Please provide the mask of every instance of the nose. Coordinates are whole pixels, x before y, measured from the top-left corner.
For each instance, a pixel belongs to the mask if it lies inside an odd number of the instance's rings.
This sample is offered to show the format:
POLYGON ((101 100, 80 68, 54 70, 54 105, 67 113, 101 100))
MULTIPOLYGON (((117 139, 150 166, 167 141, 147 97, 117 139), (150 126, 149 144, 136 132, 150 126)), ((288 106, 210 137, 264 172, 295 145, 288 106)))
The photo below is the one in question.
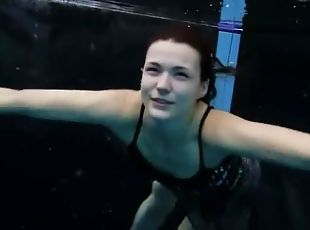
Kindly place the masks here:
POLYGON ((159 79, 157 83, 157 89, 160 91, 165 92, 170 91, 171 87, 169 76, 169 74, 165 72, 159 77, 159 79))

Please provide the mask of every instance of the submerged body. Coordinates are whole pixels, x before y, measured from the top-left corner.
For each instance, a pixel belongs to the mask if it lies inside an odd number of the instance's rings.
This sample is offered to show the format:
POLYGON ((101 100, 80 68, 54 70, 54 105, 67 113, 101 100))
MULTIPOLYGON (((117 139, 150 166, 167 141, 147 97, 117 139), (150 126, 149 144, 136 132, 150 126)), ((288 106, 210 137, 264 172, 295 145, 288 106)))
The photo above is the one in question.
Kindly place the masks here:
MULTIPOLYGON (((238 196, 237 192, 250 194, 257 185, 259 180, 260 172, 258 161, 247 159, 205 141, 207 136, 202 139, 202 129, 206 126, 210 127, 205 135, 212 135, 214 126, 213 122, 217 120, 216 116, 225 112, 214 109, 202 101, 198 101, 194 111, 192 125, 188 130, 188 134, 181 137, 170 137, 158 135, 154 136, 152 132, 148 132, 147 121, 147 113, 141 99, 140 91, 132 91, 130 98, 130 108, 127 117, 131 117, 130 123, 126 132, 120 132, 116 133, 128 147, 128 159, 140 169, 142 174, 149 176, 150 180, 156 180, 155 185, 153 182, 153 192, 151 196, 157 196, 157 212, 162 212, 162 218, 156 218, 159 221, 158 226, 169 229, 176 228, 187 215, 192 225, 197 226, 195 229, 201 229, 208 224, 215 224, 213 218, 217 218, 224 213, 227 205, 238 196), (171 216, 175 211, 176 215, 171 216)), ((137 220, 131 229, 143 229, 140 225, 146 227, 137 220)), ((149 229, 157 229, 157 227, 153 226, 149 229)))
MULTIPOLYGON (((144 106, 142 103, 139 120, 133 140, 128 147, 129 157, 132 161, 141 168, 144 169, 145 173, 149 172, 150 175, 163 184, 174 191, 185 189, 192 190, 208 187, 225 187, 228 189, 233 189, 238 183, 242 177, 243 170, 240 167, 241 161, 241 157, 228 156, 223 159, 223 155, 213 156, 213 158, 217 162, 205 162, 202 146, 201 133, 201 127, 203 124, 206 117, 213 108, 208 106, 202 118, 196 135, 187 140, 180 142, 178 147, 170 150, 164 148, 160 149, 162 146, 153 143, 152 148, 146 146, 139 141, 139 136, 143 123, 144 106), (142 152, 138 149, 145 147, 142 152)), ((169 139, 165 140, 169 143, 169 139)))

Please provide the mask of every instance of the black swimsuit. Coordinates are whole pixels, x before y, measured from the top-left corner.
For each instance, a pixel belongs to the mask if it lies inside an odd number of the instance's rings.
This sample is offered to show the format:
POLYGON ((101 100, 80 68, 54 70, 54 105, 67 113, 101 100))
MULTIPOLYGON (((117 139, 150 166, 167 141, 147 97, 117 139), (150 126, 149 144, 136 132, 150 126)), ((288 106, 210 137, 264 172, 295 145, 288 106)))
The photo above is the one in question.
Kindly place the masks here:
POLYGON ((143 173, 149 175, 152 180, 156 180, 174 191, 178 190, 190 190, 213 189, 211 188, 230 190, 234 188, 241 180, 243 172, 242 167, 242 161, 241 157, 232 156, 226 157, 218 167, 212 169, 204 168, 201 135, 201 130, 205 119, 213 107, 212 106, 208 106, 200 122, 198 143, 199 147, 199 158, 200 160, 198 172, 193 176, 189 178, 177 178, 170 174, 159 170, 143 157, 136 144, 142 125, 144 109, 145 109, 143 103, 141 106, 140 115, 133 140, 127 149, 129 154, 128 153, 129 160, 133 162, 143 173))

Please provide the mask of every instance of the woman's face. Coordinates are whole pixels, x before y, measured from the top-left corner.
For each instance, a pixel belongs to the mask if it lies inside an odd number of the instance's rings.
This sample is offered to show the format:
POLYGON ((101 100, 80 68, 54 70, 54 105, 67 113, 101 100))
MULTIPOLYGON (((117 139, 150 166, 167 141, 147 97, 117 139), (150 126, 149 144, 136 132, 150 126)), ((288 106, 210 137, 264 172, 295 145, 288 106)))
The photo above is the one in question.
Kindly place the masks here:
POLYGON ((191 110, 195 104, 197 99, 203 97, 207 89, 207 85, 200 82, 200 54, 192 47, 185 43, 178 43, 171 40, 160 40, 152 43, 147 52, 143 72, 141 83, 141 93, 142 101, 148 110, 151 116, 158 119, 165 119, 183 115, 191 110), (155 97, 169 101, 169 104, 159 104, 154 101, 155 97))

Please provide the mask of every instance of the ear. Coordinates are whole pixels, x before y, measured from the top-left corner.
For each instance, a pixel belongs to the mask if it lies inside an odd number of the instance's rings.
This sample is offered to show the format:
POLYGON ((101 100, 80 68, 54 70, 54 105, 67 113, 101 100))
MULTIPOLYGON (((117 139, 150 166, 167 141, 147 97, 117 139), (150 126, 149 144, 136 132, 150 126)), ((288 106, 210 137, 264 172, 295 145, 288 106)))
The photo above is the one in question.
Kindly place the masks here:
POLYGON ((208 90, 209 83, 209 79, 205 81, 200 83, 200 89, 198 94, 198 98, 196 99, 202 98, 207 94, 208 90))

